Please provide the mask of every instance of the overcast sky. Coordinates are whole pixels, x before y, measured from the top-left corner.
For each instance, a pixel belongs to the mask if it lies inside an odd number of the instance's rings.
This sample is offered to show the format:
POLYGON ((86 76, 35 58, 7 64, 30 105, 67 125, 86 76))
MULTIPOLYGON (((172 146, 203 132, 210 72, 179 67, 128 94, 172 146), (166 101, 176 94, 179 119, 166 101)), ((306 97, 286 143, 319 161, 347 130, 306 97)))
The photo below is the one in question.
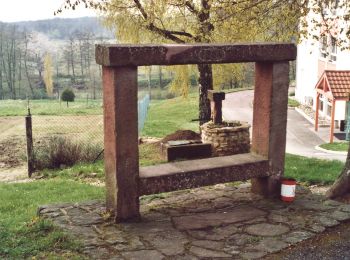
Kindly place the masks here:
POLYGON ((57 17, 61 18, 72 17, 93 16, 95 15, 94 11, 86 9, 82 6, 82 7, 74 11, 70 10, 69 11, 65 10, 60 14, 56 16, 53 15, 54 11, 58 9, 62 4, 65 0, 0 0, 0 21, 5 22, 23 21, 32 20, 36 20, 49 19, 57 17))

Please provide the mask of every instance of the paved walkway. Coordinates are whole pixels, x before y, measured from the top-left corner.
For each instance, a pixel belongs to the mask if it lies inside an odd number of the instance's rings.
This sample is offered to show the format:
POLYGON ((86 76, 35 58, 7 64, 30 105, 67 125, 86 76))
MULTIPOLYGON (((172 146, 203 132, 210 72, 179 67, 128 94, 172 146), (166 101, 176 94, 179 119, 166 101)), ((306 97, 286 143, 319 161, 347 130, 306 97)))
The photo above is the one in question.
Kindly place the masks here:
MULTIPOLYGON (((314 157, 322 159, 332 159, 344 161, 346 160, 346 155, 342 155, 323 152, 315 149, 316 146, 326 142, 323 138, 327 137, 328 128, 321 128, 318 133, 313 130, 313 125, 297 112, 293 109, 288 109, 287 136, 287 144, 286 151, 289 153, 310 157, 314 157)), ((254 95, 253 90, 244 91, 227 94, 223 104, 223 115, 226 120, 237 120, 248 121, 251 125, 253 116, 252 109, 252 104, 254 95)))
POLYGON ((39 215, 52 219, 54 223, 81 239, 83 243, 83 252, 93 259, 140 259, 144 260, 171 259, 201 259, 205 258, 246 259, 260 258, 289 247, 323 232, 329 227, 336 226, 350 218, 350 206, 326 199, 319 195, 311 194, 308 190, 299 187, 297 191, 298 198, 293 204, 284 203, 279 200, 268 200, 251 193, 249 184, 242 184, 238 186, 220 184, 215 186, 144 197, 141 201, 142 222, 134 223, 114 224, 112 220, 107 213, 103 203, 99 201, 87 202, 79 204, 67 204, 44 206, 39 209, 39 215))

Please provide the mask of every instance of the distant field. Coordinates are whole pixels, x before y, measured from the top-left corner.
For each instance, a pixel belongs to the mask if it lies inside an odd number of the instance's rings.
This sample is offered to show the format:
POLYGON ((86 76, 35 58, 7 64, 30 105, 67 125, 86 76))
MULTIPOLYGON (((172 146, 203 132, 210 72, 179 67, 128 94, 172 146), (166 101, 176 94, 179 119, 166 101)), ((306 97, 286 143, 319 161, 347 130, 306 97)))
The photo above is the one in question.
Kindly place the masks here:
MULTIPOLYGON (((81 99, 77 99, 73 102, 69 102, 69 106, 67 108, 66 102, 60 102, 57 100, 52 100, 44 99, 42 100, 30 100, 30 107, 32 115, 95 115, 102 114, 102 100, 81 99)), ((0 100, 0 116, 25 116, 27 113, 27 108, 28 102, 25 100, 0 100)))

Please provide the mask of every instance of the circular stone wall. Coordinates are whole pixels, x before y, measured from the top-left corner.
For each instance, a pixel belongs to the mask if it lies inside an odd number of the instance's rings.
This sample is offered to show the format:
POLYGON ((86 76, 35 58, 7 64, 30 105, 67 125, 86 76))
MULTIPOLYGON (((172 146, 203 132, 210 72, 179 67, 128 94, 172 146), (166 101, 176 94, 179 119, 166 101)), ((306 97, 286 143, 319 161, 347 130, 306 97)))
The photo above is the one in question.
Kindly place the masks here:
POLYGON ((230 122, 224 122, 220 125, 216 125, 212 122, 207 122, 201 126, 201 135, 203 143, 212 143, 212 156, 221 156, 237 154, 246 153, 250 152, 250 137, 249 130, 250 126, 247 122, 234 121, 230 122))

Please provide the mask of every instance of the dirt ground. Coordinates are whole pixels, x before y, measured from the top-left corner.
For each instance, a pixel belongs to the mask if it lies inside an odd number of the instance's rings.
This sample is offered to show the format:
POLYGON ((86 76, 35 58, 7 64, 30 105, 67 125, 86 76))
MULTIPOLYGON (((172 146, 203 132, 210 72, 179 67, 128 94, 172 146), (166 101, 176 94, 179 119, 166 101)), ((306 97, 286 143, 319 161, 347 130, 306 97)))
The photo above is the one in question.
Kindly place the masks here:
POLYGON ((25 157, 25 147, 24 138, 16 137, 6 137, 8 138, 0 139, 0 169, 3 168, 10 168, 17 167, 23 165, 25 157))
POLYGON ((5 182, 13 181, 26 178, 25 155, 26 155, 25 144, 25 134, 24 117, 0 117, 0 181, 5 182))
MULTIPOLYGON (((33 116, 32 119, 33 130, 34 148, 40 144, 45 139, 54 135, 62 135, 69 136, 77 140, 84 142, 90 142, 103 143, 103 135, 102 131, 103 127, 103 120, 101 115, 90 115, 88 116, 33 116)), ((0 182, 8 182, 21 180, 27 178, 26 161, 25 123, 25 118, 21 116, 15 117, 0 117, 0 182)))

